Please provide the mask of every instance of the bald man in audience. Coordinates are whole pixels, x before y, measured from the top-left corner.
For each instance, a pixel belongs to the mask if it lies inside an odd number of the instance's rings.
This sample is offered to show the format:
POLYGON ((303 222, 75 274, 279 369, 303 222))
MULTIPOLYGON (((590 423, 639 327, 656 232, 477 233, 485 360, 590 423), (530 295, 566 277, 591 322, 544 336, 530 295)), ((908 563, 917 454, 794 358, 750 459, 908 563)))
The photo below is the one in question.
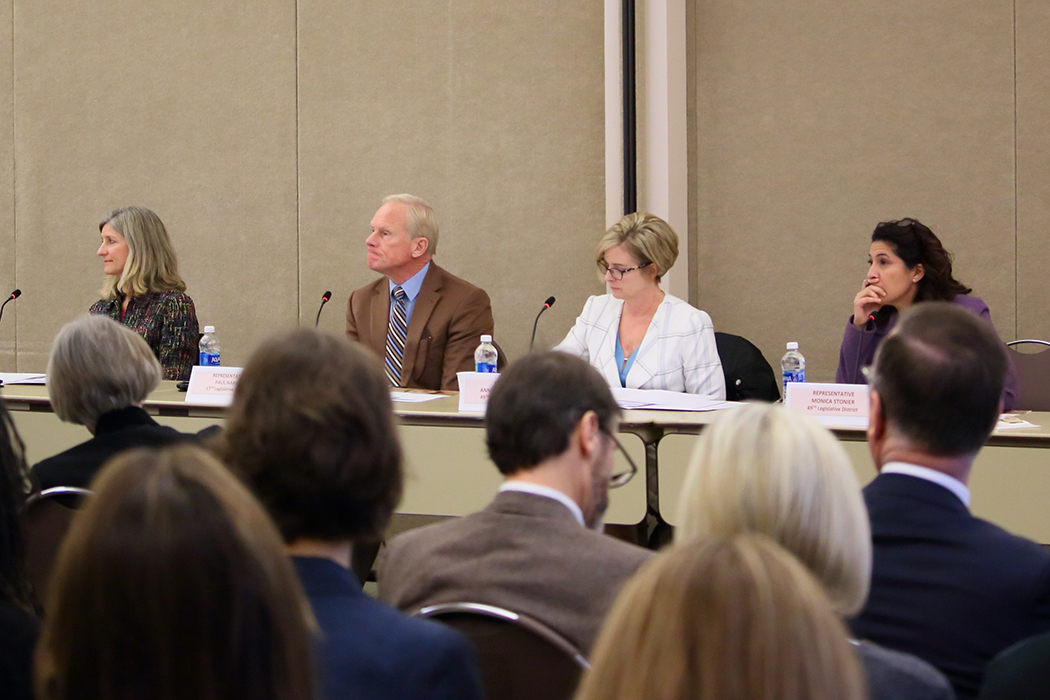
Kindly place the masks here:
POLYGON ((608 503, 608 489, 626 483, 635 470, 613 474, 613 458, 618 446, 615 436, 620 411, 604 379, 584 360, 562 353, 531 354, 511 365, 494 386, 486 411, 486 437, 489 455, 505 478, 494 500, 481 512, 407 532, 393 539, 379 560, 378 596, 405 611, 444 602, 473 602, 497 606, 533 617, 563 635, 584 654, 588 653, 608 610, 626 580, 651 556, 649 551, 602 534, 602 518, 608 503))
POLYGON ((493 335, 494 325, 490 301, 485 291, 449 273, 432 261, 437 248, 439 228, 432 208, 420 198, 406 194, 388 196, 371 221, 371 233, 366 239, 368 267, 384 277, 353 292, 349 298, 346 319, 346 335, 371 349, 383 362, 391 386, 437 390, 458 390, 457 372, 474 370, 473 355, 483 334, 493 335))
POLYGON ((1050 551, 970 514, 968 484, 973 462, 997 422, 1007 362, 1002 345, 989 324, 960 307, 944 302, 926 302, 909 310, 877 350, 869 379, 870 395, 869 447, 880 476, 864 489, 875 549, 872 582, 867 604, 850 626, 857 637, 924 658, 947 675, 960 699, 977 697, 987 663, 997 654, 1021 639, 1050 629, 1050 551))

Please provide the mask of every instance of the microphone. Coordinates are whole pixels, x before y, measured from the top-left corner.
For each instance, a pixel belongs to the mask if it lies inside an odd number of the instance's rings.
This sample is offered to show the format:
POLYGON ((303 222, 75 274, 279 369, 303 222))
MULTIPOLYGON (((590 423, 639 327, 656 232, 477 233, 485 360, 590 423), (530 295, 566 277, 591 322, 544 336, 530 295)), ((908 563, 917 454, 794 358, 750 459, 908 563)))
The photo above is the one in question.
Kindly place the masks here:
POLYGON ((321 313, 325 305, 330 299, 332 295, 332 291, 325 291, 323 295, 322 294, 321 304, 318 310, 317 315, 315 321, 315 328, 318 326, 321 313))
POLYGON ((6 305, 11 301, 18 298, 21 294, 21 289, 15 289, 0 306, 0 319, 2 319, 3 310, 6 305))
POLYGON ((550 295, 544 303, 540 311, 537 315, 535 320, 530 341, 529 351, 531 352, 534 344, 539 318, 545 311, 553 306, 555 302, 555 297, 550 295))

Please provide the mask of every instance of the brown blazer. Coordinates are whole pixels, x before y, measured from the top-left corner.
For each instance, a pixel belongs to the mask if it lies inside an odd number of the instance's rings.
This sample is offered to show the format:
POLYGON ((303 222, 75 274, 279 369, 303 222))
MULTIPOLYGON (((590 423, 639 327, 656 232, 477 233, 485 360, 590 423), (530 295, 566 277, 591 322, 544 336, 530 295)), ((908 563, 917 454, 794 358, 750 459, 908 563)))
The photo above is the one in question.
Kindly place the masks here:
MULTIPOLYGON (((485 291, 453 275, 431 262, 417 297, 407 331, 401 386, 437 390, 458 390, 457 372, 474 370, 473 355, 483 334, 493 334, 494 326, 489 297, 485 291)), ((348 299, 346 334, 351 339, 362 343, 384 360, 389 317, 389 286, 387 277, 382 278, 353 292, 348 299)))
POLYGON ((379 598, 409 612, 433 603, 474 602, 498 606, 534 617, 557 631, 588 655, 609 609, 626 581, 653 553, 582 527, 563 504, 542 496, 518 492, 500 492, 485 510, 465 517, 411 530, 392 539, 380 557, 377 576, 379 598))

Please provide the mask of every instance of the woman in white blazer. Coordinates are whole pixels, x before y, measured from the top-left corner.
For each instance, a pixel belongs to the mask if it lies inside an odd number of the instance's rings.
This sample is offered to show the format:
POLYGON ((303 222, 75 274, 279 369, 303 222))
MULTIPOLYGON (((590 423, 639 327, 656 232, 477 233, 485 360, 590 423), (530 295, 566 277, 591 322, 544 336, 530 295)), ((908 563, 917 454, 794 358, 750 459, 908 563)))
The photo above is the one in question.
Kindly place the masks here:
POLYGON ((673 265, 678 255, 678 236, 660 217, 645 213, 632 213, 609 229, 598 245, 596 259, 609 293, 589 298, 574 326, 556 350, 579 356, 594 365, 613 387, 659 389, 707 395, 717 399, 726 399, 725 382, 709 315, 660 289, 659 280, 673 265))

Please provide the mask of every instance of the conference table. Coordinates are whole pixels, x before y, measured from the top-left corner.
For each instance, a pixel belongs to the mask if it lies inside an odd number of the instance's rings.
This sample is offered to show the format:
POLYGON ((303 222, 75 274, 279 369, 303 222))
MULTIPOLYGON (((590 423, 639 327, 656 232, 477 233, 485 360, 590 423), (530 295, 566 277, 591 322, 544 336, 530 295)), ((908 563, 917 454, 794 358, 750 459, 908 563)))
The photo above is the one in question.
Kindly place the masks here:
MULTIPOLYGON (((485 453, 483 414, 459 411, 457 394, 434 394, 436 398, 422 403, 394 403, 405 456, 405 490, 397 513, 424 516, 461 516, 485 507, 497 489, 502 478, 485 453)), ((717 411, 692 412, 684 411, 625 410, 620 426, 619 440, 639 468, 639 474, 627 485, 611 491, 606 523, 653 529, 654 521, 674 525, 678 520, 678 502, 690 456, 698 435, 718 415, 717 411)), ((1050 539, 1050 413, 1026 413, 1022 417, 1037 427, 997 429, 977 459, 971 479, 972 511, 1016 533, 1046 544, 1050 539)), ((26 445, 30 464, 90 438, 85 428, 60 422, 53 412, 44 386, 6 385, 0 392, 26 445)), ((185 432, 194 432, 224 422, 225 408, 188 402, 173 382, 163 382, 143 406, 159 422, 185 432)), ((862 485, 877 474, 866 445, 864 428, 829 425, 849 455, 862 485)), ((624 457, 617 455, 616 471, 626 468, 624 457)))

